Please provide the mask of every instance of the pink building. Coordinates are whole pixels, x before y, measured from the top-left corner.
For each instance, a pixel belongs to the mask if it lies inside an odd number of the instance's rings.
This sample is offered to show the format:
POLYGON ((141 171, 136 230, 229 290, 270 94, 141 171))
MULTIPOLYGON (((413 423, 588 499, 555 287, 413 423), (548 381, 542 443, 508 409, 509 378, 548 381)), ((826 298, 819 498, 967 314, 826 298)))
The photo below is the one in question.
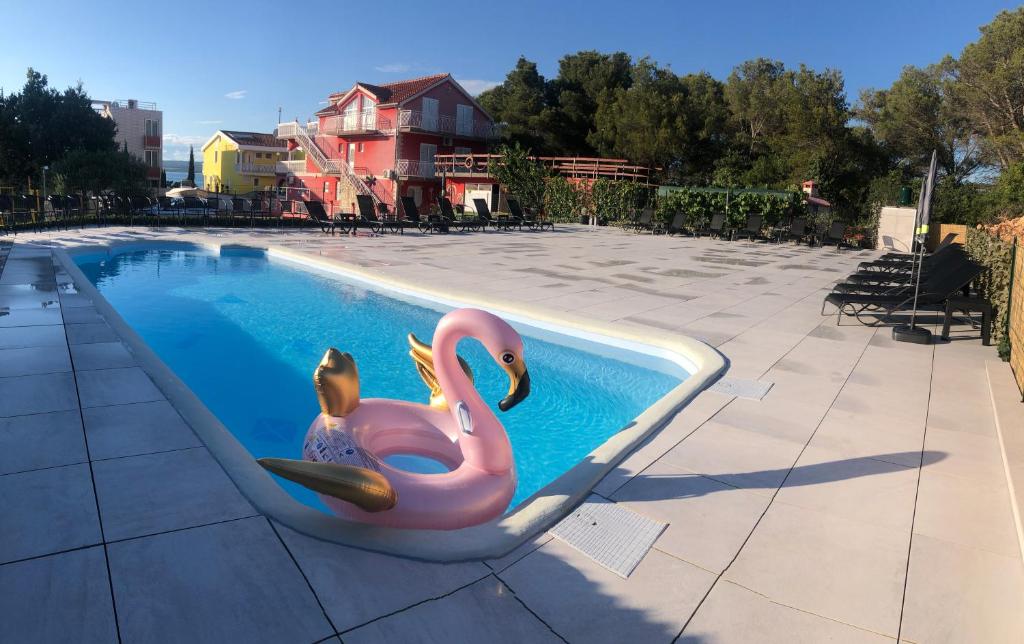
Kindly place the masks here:
POLYGON ((489 142, 499 134, 491 116, 447 73, 380 85, 357 83, 348 90, 328 95, 328 106, 316 113, 317 120, 303 125, 296 122, 278 124, 277 136, 288 141, 289 149, 300 148, 306 152, 304 161, 288 161, 283 164, 285 172, 278 177, 278 186, 295 189, 308 198, 322 201, 335 212, 355 212, 356 195, 367 194, 392 208, 400 196, 412 196, 421 207, 433 204, 441 189, 441 173, 435 162, 435 154, 468 155, 487 153, 489 142))

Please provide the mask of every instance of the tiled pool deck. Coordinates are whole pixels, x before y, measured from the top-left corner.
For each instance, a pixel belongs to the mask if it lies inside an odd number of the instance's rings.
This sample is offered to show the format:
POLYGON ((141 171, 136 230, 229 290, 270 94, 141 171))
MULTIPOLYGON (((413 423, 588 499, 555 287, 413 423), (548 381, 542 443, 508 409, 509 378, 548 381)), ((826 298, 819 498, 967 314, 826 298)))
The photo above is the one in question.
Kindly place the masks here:
POLYGON ((953 342, 929 346, 895 344, 887 330, 841 325, 818 314, 828 286, 874 253, 633 235, 613 230, 564 227, 556 232, 365 238, 329 237, 307 232, 106 229, 19 235, 0 278, 0 612, 0 640, 14 642, 464 642, 885 642, 1018 642, 1024 639, 1024 574, 985 370, 996 354, 968 332, 953 342), (538 308, 569 311, 659 334, 688 334, 714 344, 732 362, 728 376, 775 383, 760 402, 705 392, 597 486, 595 493, 670 525, 628 580, 620 578, 546 534, 498 561, 430 565, 320 542, 277 525, 252 508, 88 300, 61 287, 70 277, 55 268, 47 245, 206 237, 222 243, 276 244, 431 286, 444 285, 455 294, 483 289, 538 308), (49 284, 54 290, 28 294, 19 284, 49 284))

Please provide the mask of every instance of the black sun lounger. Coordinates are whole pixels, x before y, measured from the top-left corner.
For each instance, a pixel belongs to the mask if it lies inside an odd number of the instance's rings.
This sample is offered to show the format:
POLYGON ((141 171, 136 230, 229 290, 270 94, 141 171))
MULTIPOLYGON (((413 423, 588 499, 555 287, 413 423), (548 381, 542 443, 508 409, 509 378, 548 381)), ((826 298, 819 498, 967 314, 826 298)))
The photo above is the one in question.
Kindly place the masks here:
POLYGON ((726 215, 722 213, 717 213, 712 216, 707 226, 693 232, 696 236, 707 235, 720 237, 725 233, 726 215))
POLYGON ((400 201, 405 217, 401 222, 416 226, 420 232, 440 232, 445 233, 449 232, 448 226, 442 218, 438 215, 424 217, 420 215, 418 208, 413 197, 409 196, 402 196, 400 201))
POLYGON ((305 208, 311 220, 319 226, 323 232, 331 235, 335 234, 336 229, 340 228, 343 233, 345 232, 344 225, 328 216, 322 203, 318 201, 304 201, 305 208))
POLYGON ((734 239, 748 239, 753 240, 762 237, 763 220, 763 216, 759 214, 755 215, 747 215, 746 223, 744 227, 735 231, 734 239))
MULTIPOLYGON (((841 293, 834 291, 825 297, 822 310, 823 315, 826 304, 831 304, 837 308, 837 325, 844 313, 856 317, 859 322, 872 326, 884 323, 895 313, 908 309, 914 302, 914 287, 908 284, 905 288, 890 294, 841 293), (876 317, 873 321, 865 322, 860 316, 866 314, 876 317)), ((948 299, 957 296, 985 271, 985 267, 968 260, 947 271, 933 275, 922 281, 917 299, 918 309, 944 310, 948 299)))
POLYGON ((512 230, 513 223, 508 219, 503 217, 495 217, 491 215, 487 201, 481 198, 474 198, 473 201, 477 217, 490 226, 495 229, 512 230))

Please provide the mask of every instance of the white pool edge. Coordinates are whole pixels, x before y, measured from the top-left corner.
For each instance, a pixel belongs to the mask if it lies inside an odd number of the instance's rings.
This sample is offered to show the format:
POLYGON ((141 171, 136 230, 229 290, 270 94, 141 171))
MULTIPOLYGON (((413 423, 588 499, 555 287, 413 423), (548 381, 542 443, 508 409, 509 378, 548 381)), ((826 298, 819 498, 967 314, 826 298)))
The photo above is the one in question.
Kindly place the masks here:
POLYGON ((429 561, 447 562, 499 558, 555 523, 585 498, 610 471, 726 370, 728 363, 722 355, 707 344, 685 336, 649 337, 606 323, 582 319, 482 297, 456 296, 398 279, 375 274, 355 266, 278 247, 255 244, 223 244, 231 248, 251 248, 279 258, 335 274, 375 290, 431 302, 446 307, 470 306, 489 310, 512 321, 669 360, 693 374, 637 416, 632 423, 600 445, 578 463, 519 505, 513 512, 485 524, 451 531, 393 529, 357 523, 321 513, 295 500, 281 488, 221 422, 138 335, 85 276, 72 259, 71 254, 110 251, 116 248, 177 245, 203 248, 220 253, 221 243, 161 241, 90 244, 72 249, 53 248, 54 256, 69 274, 77 289, 92 300, 97 310, 131 350, 139 364, 196 433, 244 495, 263 514, 285 526, 312 537, 348 546, 429 561))

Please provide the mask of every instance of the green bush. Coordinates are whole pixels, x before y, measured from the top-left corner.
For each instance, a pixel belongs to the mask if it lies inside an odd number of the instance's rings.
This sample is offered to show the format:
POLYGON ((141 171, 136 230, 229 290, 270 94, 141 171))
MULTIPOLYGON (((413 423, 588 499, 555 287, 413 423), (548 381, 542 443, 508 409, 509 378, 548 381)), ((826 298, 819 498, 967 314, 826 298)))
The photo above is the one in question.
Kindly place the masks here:
POLYGON ((790 192, 784 197, 775 194, 738 191, 727 198, 726 193, 685 188, 672 191, 659 199, 657 210, 660 218, 668 222, 676 212, 684 212, 686 225, 693 227, 713 214, 726 213, 728 225, 735 227, 742 226, 749 214, 763 214, 767 225, 776 225, 789 217, 802 213, 804 209, 801 195, 797 191, 790 192))
POLYGON ((993 321, 992 336, 999 346, 1000 356, 1006 361, 1009 356, 1008 334, 1010 281, 1012 268, 1013 243, 999 238, 982 229, 968 228, 965 249, 974 260, 989 268, 979 279, 979 285, 982 295, 991 302, 993 309, 993 321))
POLYGON ((636 209, 647 206, 650 202, 651 190, 649 186, 627 181, 599 178, 592 183, 590 193, 594 212, 600 219, 613 222, 628 220, 636 209))
POLYGON ((586 188, 578 183, 571 182, 562 176, 553 176, 547 178, 545 182, 544 199, 544 209, 548 217, 557 222, 577 222, 587 208, 588 194, 586 188))

